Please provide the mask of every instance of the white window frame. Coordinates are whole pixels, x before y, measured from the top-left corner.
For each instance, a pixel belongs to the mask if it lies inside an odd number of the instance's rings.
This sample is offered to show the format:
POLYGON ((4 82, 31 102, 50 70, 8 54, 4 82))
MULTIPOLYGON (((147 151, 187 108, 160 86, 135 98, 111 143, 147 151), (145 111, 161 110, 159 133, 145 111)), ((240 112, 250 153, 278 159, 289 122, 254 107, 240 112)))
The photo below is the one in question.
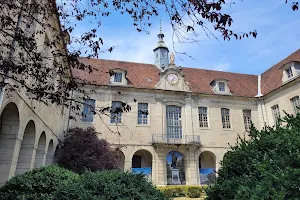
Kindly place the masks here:
POLYGON ((140 102, 137 107, 138 108, 137 111, 137 124, 140 125, 148 125, 149 108, 149 104, 148 103, 140 102), (142 113, 145 112, 147 113, 142 113))
POLYGON ((198 111, 199 127, 202 128, 209 128, 208 112, 208 108, 204 106, 200 106, 199 108, 198 106, 198 111))
POLYGON ((247 109, 243 110, 243 117, 245 130, 250 130, 250 128, 252 123, 251 116, 252 118, 251 114, 251 110, 247 109))
POLYGON ((83 115, 81 120, 83 121, 81 122, 92 123, 94 122, 95 109, 96 101, 93 99, 84 99, 83 109, 82 114, 83 115))
POLYGON ((279 121, 278 121, 280 118, 280 112, 279 105, 277 104, 271 107, 271 108, 273 116, 274 123, 275 125, 279 123, 279 121))
POLYGON ((300 113, 300 108, 299 110, 300 106, 300 100, 299 96, 294 96, 294 97, 290 99, 291 104, 293 108, 294 112, 295 115, 299 113, 300 113))
POLYGON ((123 73, 121 72, 114 72, 114 73, 113 77, 114 75, 113 79, 114 83, 122 83, 123 77, 123 73))
MULTIPOLYGON (((110 122, 111 124, 115 124, 122 123, 122 112, 116 113, 111 112, 110 115, 110 122)), ((112 101, 111 104, 111 109, 113 110, 114 108, 118 108, 118 107, 122 108, 122 102, 120 101, 112 101)))
POLYGON ((230 109, 226 108, 221 108, 221 114, 222 128, 225 129, 231 129, 232 127, 231 128, 230 113, 230 109))
POLYGON ((174 105, 169 105, 167 106, 166 107, 166 129, 167 127, 166 134, 167 138, 171 138, 182 139, 183 136, 182 131, 182 120, 181 122, 182 112, 181 107, 174 105))
POLYGON ((222 81, 220 81, 217 83, 218 87, 218 91, 221 92, 226 92, 226 83, 222 81), (222 87, 222 91, 221 89, 222 87))
POLYGON ((285 72, 286 74, 288 79, 292 78, 294 76, 293 73, 292 66, 291 66, 287 68, 286 67, 285 72))

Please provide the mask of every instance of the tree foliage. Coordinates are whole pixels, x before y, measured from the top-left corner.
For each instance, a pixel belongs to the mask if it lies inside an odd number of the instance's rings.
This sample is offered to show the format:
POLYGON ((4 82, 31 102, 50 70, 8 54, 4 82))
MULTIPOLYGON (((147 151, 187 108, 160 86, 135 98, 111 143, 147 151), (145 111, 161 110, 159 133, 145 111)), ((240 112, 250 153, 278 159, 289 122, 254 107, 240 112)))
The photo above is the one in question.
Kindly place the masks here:
POLYGON ((98 138, 98 134, 96 133, 94 128, 80 129, 82 128, 74 128, 67 131, 65 138, 60 144, 60 147, 57 152, 56 155, 57 164, 65 168, 77 173, 82 173, 86 171, 95 171, 109 169, 117 169, 118 165, 117 165, 119 157, 118 156, 117 151, 111 148, 109 143, 106 140, 98 138))
MULTIPOLYGON (((79 80, 71 75, 72 69, 86 70, 90 73, 97 69, 81 64, 78 59, 80 56, 93 57, 99 57, 104 50, 111 52, 114 48, 103 49, 105 38, 101 37, 100 27, 104 18, 118 13, 131 18, 133 27, 140 31, 146 31, 157 17, 166 16, 173 30, 173 36, 177 37, 180 42, 194 42, 200 33, 215 37, 221 37, 226 40, 233 38, 240 39, 247 37, 256 37, 258 33, 254 30, 240 30, 236 31, 231 29, 234 19, 223 9, 229 4, 224 0, 209 1, 205 0, 182 0, 178 1, 166 0, 116 0, 112 1, 106 0, 65 0, 61 1, 49 0, 44 1, 32 0, 2 0, 0 6, 1 11, 0 16, 0 72, 1 78, 0 83, 7 90, 23 90, 29 98, 49 104, 53 103, 70 107, 75 113, 80 114, 80 109, 84 99, 88 99, 90 94, 96 91, 85 86, 95 84, 90 80, 79 80), (75 29, 82 23, 88 23, 89 29, 75 29), (80 95, 73 97, 73 92, 80 95), (59 24, 59 18, 63 23, 59 24)), ((109 114, 111 107, 93 108, 96 114, 109 114)), ((293 10, 298 10, 298 1, 290 0, 285 0, 286 3, 291 5, 293 10)), ((120 112, 126 112, 131 109, 125 102, 120 112)), ((239 0, 229 2, 233 4, 239 0)))
POLYGON ((133 199, 156 200, 167 200, 162 193, 153 186, 152 183, 146 180, 143 175, 139 174, 125 173, 114 170, 97 172, 90 172, 79 175, 67 170, 54 165, 43 168, 37 169, 15 177, 8 181, 4 186, 0 188, 0 199, 3 200, 66 200, 82 199, 95 200, 129 200, 133 199))
POLYGON ((74 182, 75 180, 79 179, 79 175, 76 174, 68 170, 59 167, 54 165, 46 167, 39 169, 35 169, 24 174, 15 176, 7 182, 4 186, 0 188, 0 200, 25 200, 52 199, 54 193, 62 187, 66 185, 70 182, 74 182))
POLYGON ((214 184, 207 189, 208 200, 245 199, 272 199, 276 200, 285 199, 300 199, 300 187, 298 178, 300 174, 300 154, 299 150, 300 142, 300 113, 295 117, 288 114, 283 120, 284 126, 268 127, 261 131, 252 128, 249 134, 250 140, 239 139, 237 146, 232 147, 232 150, 225 154, 224 158, 221 164, 222 166, 218 173, 218 176, 214 184))
POLYGON ((81 175, 80 179, 68 185, 63 189, 57 192, 55 196, 58 200, 80 199, 111 200, 130 200, 134 199, 153 200, 168 200, 164 197, 163 193, 156 189, 154 185, 145 179, 144 175, 140 174, 136 174, 120 172, 115 170, 108 171, 92 172, 85 173, 81 175))

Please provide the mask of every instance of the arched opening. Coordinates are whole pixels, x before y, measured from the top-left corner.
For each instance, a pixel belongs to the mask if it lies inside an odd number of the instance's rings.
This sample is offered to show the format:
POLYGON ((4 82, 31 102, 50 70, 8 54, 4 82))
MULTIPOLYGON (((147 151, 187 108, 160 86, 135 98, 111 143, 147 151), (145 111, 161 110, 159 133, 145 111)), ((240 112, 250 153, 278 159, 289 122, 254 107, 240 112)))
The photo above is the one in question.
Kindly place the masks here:
POLYGON ((26 127, 24 132, 20 150, 17 165, 16 170, 16 174, 21 174, 26 172, 29 170, 30 170, 34 148, 35 135, 36 133, 35 123, 31 120, 32 121, 29 121, 26 127))
POLYGON ((123 152, 119 150, 117 151, 118 157, 118 169, 120 169, 123 173, 124 169, 125 161, 125 156, 123 152))
POLYGON ((9 103, 4 109, 1 115, 0 122, 0 177, 0 185, 2 185, 8 180, 9 176, 14 174, 10 174, 11 170, 11 165, 16 162, 15 158, 13 156, 16 143, 19 131, 19 127, 20 123, 19 114, 17 106, 13 103, 9 103))
POLYGON ((199 166, 200 180, 200 184, 210 184, 214 181, 215 177, 216 163, 216 159, 215 155, 211 152, 207 151, 203 152, 202 152, 199 157, 199 166))
POLYGON ((54 153, 54 157, 53 164, 57 163, 57 158, 59 151, 59 146, 58 144, 55 148, 54 153))
POLYGON ((170 151, 167 155, 166 159, 167 175, 167 184, 170 185, 184 185, 186 184, 185 173, 185 169, 184 158, 182 154, 177 151, 170 151))
POLYGON ((52 138, 49 143, 48 148, 46 159, 46 165, 50 165, 53 164, 54 156, 53 142, 52 138))
POLYGON ((149 151, 145 150, 139 150, 135 152, 132 158, 132 173, 141 173, 145 175, 148 179, 152 179, 152 155, 149 151))
POLYGON ((35 161, 35 168, 39 168, 43 166, 44 166, 46 154, 45 150, 46 146, 46 136, 45 132, 42 132, 42 133, 39 139, 37 148, 36 152, 35 161))

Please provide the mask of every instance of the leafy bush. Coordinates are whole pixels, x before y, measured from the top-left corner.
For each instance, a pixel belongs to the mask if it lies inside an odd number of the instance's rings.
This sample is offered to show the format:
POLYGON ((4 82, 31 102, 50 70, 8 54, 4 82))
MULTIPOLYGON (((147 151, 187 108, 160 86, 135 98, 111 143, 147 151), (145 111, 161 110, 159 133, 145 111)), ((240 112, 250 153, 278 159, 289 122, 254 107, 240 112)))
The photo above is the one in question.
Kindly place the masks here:
POLYGON ((181 187, 167 187, 164 191, 165 196, 168 198, 180 197, 184 197, 185 195, 184 189, 181 187))
POLYGON ((140 200, 167 200, 163 193, 155 188, 150 182, 145 179, 143 175, 139 174, 124 173, 114 170, 109 171, 89 172, 79 175, 56 166, 51 166, 31 171, 13 178, 4 185, 0 190, 0 199, 3 200, 69 200, 77 199, 88 200, 129 200, 133 199, 140 200))
POLYGON ((88 172, 81 175, 80 179, 75 182, 71 183, 66 187, 56 193, 56 199, 61 200, 81 199, 114 200, 129 200, 133 199, 142 200, 166 200, 162 192, 156 189, 150 182, 145 179, 143 175, 139 174, 124 173, 114 170, 108 171, 88 172))
POLYGON ((203 194, 203 189, 198 187, 188 187, 187 189, 186 196, 190 198, 200 198, 203 194))
POLYGON ((232 150, 225 154, 220 170, 218 172, 219 175, 216 179, 215 183, 207 189, 207 200, 219 200, 268 199, 274 199, 278 200, 289 199, 300 199, 300 187, 298 178, 300 175, 300 113, 295 117, 289 115, 283 119, 285 126, 272 128, 268 127, 261 131, 252 128, 249 134, 250 140, 246 141, 240 138, 238 143, 232 150))
POLYGON ((57 191, 62 186, 79 179, 78 175, 72 172, 54 165, 42 168, 33 170, 21 175, 18 175, 9 180, 4 186, 0 188, 0 200, 24 200, 28 199, 32 200, 45 199, 52 199, 53 193, 57 191))
POLYGON ((106 140, 98 138, 97 133, 94 128, 91 127, 86 129, 77 128, 69 129, 64 140, 60 143, 60 147, 56 154, 56 160, 58 165, 77 173, 83 173, 86 171, 93 171, 111 169, 116 169, 118 161, 118 155, 116 151, 110 147, 110 144, 106 140))
POLYGON ((180 197, 185 197, 194 198, 204 196, 204 188, 206 188, 206 186, 190 186, 182 185, 180 186, 159 186, 158 189, 162 191, 165 195, 165 196, 169 198, 180 197), (193 197, 194 196, 196 197, 193 197))

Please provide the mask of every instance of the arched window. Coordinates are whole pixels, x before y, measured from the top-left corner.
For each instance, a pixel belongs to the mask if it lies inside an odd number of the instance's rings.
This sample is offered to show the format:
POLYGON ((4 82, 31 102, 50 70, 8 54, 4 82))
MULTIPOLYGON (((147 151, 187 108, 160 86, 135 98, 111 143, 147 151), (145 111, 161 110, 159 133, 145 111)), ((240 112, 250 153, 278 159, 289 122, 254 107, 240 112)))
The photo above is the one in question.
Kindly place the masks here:
POLYGON ((172 105, 166 107, 166 111, 167 129, 167 137, 170 138, 182 138, 182 131, 181 114, 181 107, 172 105))

